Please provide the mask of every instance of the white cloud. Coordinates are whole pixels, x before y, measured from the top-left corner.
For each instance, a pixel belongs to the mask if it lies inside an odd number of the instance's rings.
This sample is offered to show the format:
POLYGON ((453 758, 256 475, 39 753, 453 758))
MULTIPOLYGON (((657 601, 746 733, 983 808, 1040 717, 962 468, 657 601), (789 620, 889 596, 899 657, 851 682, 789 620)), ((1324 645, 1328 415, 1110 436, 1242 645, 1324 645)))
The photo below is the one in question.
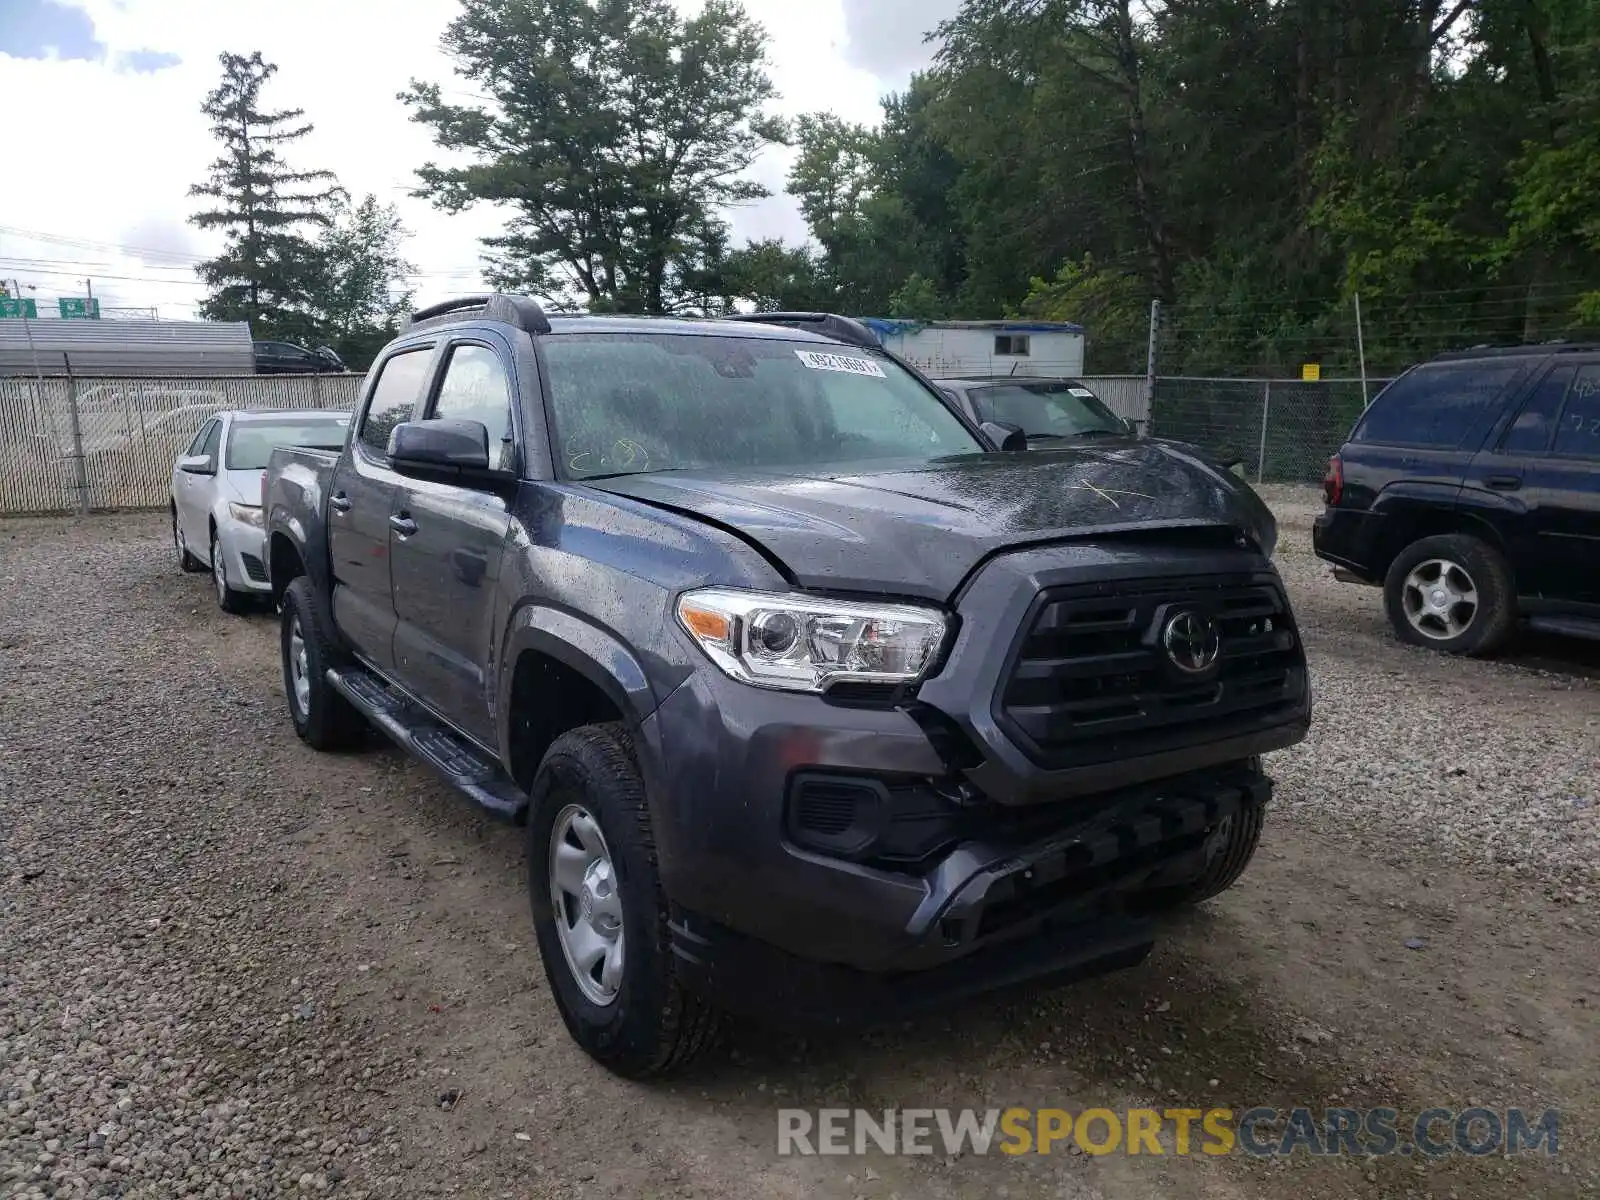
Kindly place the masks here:
MULTIPOLYGON (((304 108, 316 132, 288 150, 293 164, 333 169, 354 196, 370 192, 399 205, 412 236, 406 255, 421 267, 417 293, 421 302, 480 286, 478 239, 501 225, 491 208, 450 216, 408 196, 415 167, 440 154, 397 96, 413 78, 437 81, 459 94, 465 87, 439 49, 440 34, 459 8, 456 0, 278 0, 269 22, 241 0, 68 0, 93 20, 95 38, 107 48, 103 61, 27 60, 0 55, 0 71, 11 94, 39 98, 35 118, 0 124, 0 161, 39 165, 9 185, 0 231, 0 276, 35 284, 50 310, 57 294, 78 294, 87 275, 105 305, 157 306, 167 315, 188 316, 202 293, 190 269, 194 260, 216 249, 218 238, 184 223, 196 205, 187 192, 218 152, 198 105, 217 80, 219 53, 260 51, 280 68, 267 93, 271 105, 304 108), (176 63, 148 73, 115 68, 134 54, 176 63), (38 231, 74 244, 28 238, 6 230, 38 231), (381 9, 381 43, 373 24, 381 9)), ((827 109, 855 121, 876 121, 882 94, 905 83, 904 74, 881 78, 865 66, 879 61, 849 46, 860 22, 847 22, 846 0, 746 0, 748 12, 769 31, 771 71, 784 115, 827 109)), ((791 200, 780 193, 793 151, 774 146, 751 170, 776 196, 732 212, 735 240, 771 236, 800 241, 806 233, 791 200)), ((893 58, 894 72, 909 60, 901 47, 893 58)))

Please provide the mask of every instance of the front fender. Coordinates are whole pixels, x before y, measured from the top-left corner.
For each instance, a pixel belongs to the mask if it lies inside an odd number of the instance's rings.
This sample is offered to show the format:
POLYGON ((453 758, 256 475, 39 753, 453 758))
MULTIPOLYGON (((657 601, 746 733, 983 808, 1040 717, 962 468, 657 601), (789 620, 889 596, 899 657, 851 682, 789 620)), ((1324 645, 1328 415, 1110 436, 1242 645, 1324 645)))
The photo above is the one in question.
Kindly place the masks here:
POLYGON ((657 707, 658 699, 639 659, 615 634, 567 610, 530 603, 518 608, 509 622, 502 649, 500 677, 498 681, 497 730, 503 753, 510 747, 510 714, 516 662, 522 653, 530 651, 546 654, 589 679, 610 698, 632 727, 636 727, 657 707))

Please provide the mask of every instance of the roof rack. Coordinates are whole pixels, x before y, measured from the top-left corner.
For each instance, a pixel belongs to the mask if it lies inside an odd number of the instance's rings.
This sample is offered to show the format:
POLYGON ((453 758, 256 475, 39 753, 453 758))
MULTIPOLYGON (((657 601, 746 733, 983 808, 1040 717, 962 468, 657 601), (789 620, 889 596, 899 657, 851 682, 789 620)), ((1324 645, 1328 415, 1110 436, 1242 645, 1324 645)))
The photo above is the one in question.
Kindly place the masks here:
POLYGON ((551 332, 550 322, 539 303, 530 296, 491 293, 461 297, 429 306, 412 313, 405 326, 407 330, 475 309, 481 309, 486 319, 510 324, 528 334, 542 334, 551 332))
POLYGON ((729 315, 726 320, 782 325, 798 328, 806 328, 839 341, 865 348, 882 349, 882 341, 866 324, 852 318, 835 314, 815 312, 756 312, 729 315))
POLYGON ((1571 343, 1560 341, 1503 345, 1480 344, 1466 349, 1445 352, 1435 355, 1431 361, 1444 361, 1485 357, 1509 357, 1533 355, 1577 353, 1592 353, 1600 350, 1600 343, 1591 342, 1581 343, 1571 343))

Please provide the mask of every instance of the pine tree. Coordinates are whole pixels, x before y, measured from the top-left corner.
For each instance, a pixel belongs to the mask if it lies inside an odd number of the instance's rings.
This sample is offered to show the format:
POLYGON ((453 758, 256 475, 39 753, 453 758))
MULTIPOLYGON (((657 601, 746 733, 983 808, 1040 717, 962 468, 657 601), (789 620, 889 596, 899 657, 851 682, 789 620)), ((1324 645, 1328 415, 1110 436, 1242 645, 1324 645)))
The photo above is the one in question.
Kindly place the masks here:
POLYGON ((212 198, 216 206, 194 214, 189 221, 202 229, 224 229, 227 241, 222 253, 197 268, 210 293, 200 310, 208 320, 248 321, 256 338, 307 339, 315 335, 313 292, 319 279, 313 247, 300 230, 329 225, 328 204, 343 193, 328 170, 293 171, 280 156, 280 147, 309 135, 314 126, 303 121, 304 110, 263 111, 260 103, 262 88, 278 69, 257 51, 249 56, 222 53, 223 79, 201 105, 224 152, 211 165, 210 179, 192 186, 190 196, 212 198))

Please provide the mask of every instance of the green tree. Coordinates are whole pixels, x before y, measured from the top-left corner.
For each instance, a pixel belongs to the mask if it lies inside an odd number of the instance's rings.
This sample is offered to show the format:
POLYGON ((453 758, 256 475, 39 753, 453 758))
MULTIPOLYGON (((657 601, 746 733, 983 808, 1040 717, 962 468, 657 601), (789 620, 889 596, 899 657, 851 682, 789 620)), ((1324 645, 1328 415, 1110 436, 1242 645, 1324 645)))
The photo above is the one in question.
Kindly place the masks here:
POLYGON ((750 301, 758 311, 831 311, 840 307, 832 290, 822 276, 817 255, 807 248, 785 246, 779 239, 764 239, 728 253, 722 265, 721 289, 729 299, 750 301))
POLYGON ((307 338, 315 333, 314 290, 319 280, 313 250, 303 231, 329 224, 328 205, 343 193, 328 170, 293 170, 280 155, 280 148, 309 134, 314 126, 303 121, 303 109, 269 110, 261 106, 261 90, 278 69, 257 51, 248 56, 222 53, 223 79, 201 105, 223 150, 206 181, 191 186, 189 195, 214 200, 214 205, 190 216, 191 223, 203 229, 222 229, 226 240, 221 254, 201 264, 197 271, 211 292, 201 306, 201 314, 210 320, 250 322, 255 337, 307 338))
POLYGON ((417 268, 404 258, 403 247, 407 234, 395 205, 382 205, 370 193, 356 206, 343 199, 334 202, 331 223, 323 230, 315 246, 318 276, 312 295, 319 336, 331 344, 351 369, 364 369, 397 330, 400 318, 410 310, 413 292, 406 284, 417 268))
POLYGON ((784 134, 781 124, 762 115, 761 106, 775 94, 765 71, 765 34, 731 0, 709 0, 695 17, 683 18, 669 0, 464 0, 461 14, 448 26, 443 45, 461 76, 486 100, 481 106, 449 103, 438 84, 414 81, 402 98, 443 148, 471 159, 465 166, 425 165, 416 194, 451 212, 485 201, 509 208, 508 232, 486 240, 493 283, 557 299, 579 297, 592 309, 662 313, 703 299, 697 292, 724 208, 767 194, 759 185, 740 177, 764 145, 784 134))

